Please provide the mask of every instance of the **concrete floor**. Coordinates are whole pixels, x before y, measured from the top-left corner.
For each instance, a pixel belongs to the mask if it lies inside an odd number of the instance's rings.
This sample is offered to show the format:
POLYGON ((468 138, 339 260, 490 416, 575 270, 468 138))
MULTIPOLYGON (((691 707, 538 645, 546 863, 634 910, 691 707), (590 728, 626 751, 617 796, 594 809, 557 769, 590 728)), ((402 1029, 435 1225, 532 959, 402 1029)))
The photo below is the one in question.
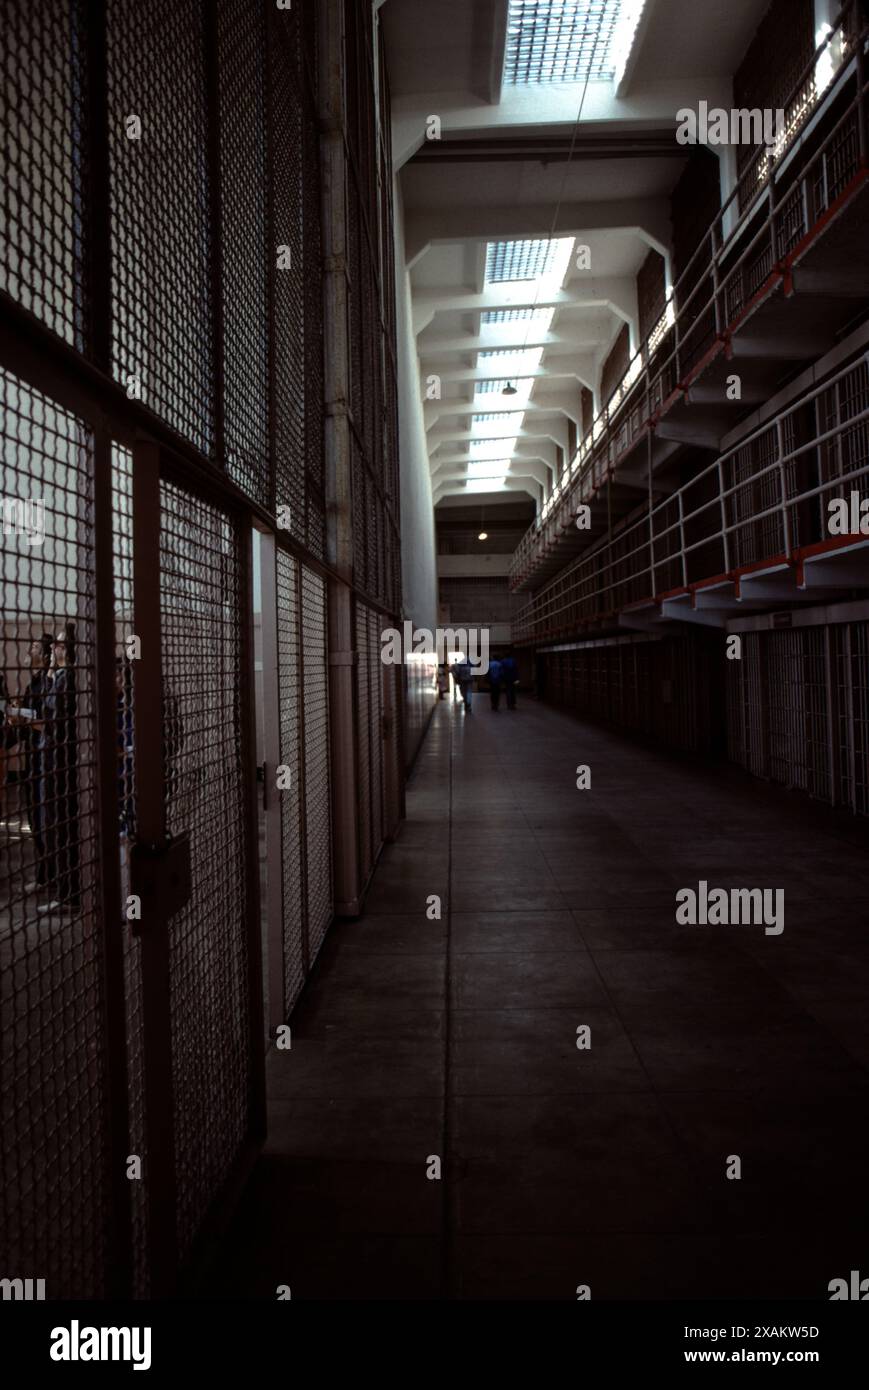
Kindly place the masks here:
POLYGON ((530 701, 494 715, 477 695, 473 715, 439 704, 408 792, 406 825, 380 861, 363 920, 334 927, 293 1020, 293 1050, 269 1055, 270 1135, 211 1283, 212 1295, 273 1298, 280 1283, 301 1299, 575 1299, 578 1284, 590 1285, 592 1298, 828 1297, 828 1282, 856 1268, 869 1277, 869 888, 865 826, 792 794, 755 783, 738 772, 679 761, 530 701), (703 878, 711 885, 785 889, 785 932, 766 937, 761 926, 676 926, 675 893, 703 878), (576 790, 575 768, 591 765, 592 790, 576 790), (443 920, 427 920, 426 898, 443 898, 443 920), (444 1160, 440 1182, 425 1177, 430 1154, 444 1160), (576 1049, 577 1027, 591 1026, 591 1049, 576 1049), (741 1157, 742 1179, 725 1177, 730 1155, 741 1157))

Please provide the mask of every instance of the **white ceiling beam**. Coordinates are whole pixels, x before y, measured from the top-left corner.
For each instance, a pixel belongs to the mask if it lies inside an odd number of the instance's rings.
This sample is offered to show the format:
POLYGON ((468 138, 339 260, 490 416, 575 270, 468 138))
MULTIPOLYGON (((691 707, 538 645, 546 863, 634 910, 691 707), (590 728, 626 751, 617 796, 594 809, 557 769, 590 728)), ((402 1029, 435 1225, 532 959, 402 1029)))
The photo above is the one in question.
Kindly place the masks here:
POLYGON ((433 335, 417 342, 419 359, 425 360, 453 352, 466 354, 490 350, 503 350, 513 347, 520 350, 542 347, 554 353, 595 348, 610 329, 610 325, 597 334, 580 328, 573 332, 566 327, 556 332, 542 332, 533 320, 516 320, 500 324, 483 324, 478 334, 468 333, 461 335, 433 335), (510 333, 494 335, 496 329, 512 330, 512 340, 510 333))
POLYGON ((428 433, 430 457, 443 445, 463 443, 484 438, 488 440, 502 438, 533 439, 548 438, 565 450, 568 446, 568 432, 566 418, 555 414, 550 418, 545 416, 532 414, 530 422, 522 416, 522 412, 515 413, 525 421, 520 427, 509 428, 509 422, 500 422, 488 425, 482 424, 471 429, 460 427, 437 427, 428 433), (505 427, 507 432, 501 433, 505 427))
MULTIPOLYGON (((545 415, 561 412, 581 428, 579 392, 566 390, 528 401, 524 408, 515 411, 518 423, 524 415, 527 421, 530 413, 538 412, 545 415)), ((490 410, 481 410, 479 401, 447 398, 437 402, 427 402, 424 407, 425 428, 428 432, 442 417, 458 417, 474 414, 499 412, 505 408, 499 403, 506 398, 495 396, 490 410)))
POLYGON ((566 289, 541 289, 535 281, 504 281, 490 285, 481 293, 462 285, 431 289, 415 289, 413 293, 414 332, 418 336, 440 312, 478 312, 508 308, 545 307, 609 307, 626 320, 636 309, 636 281, 634 276, 594 276, 589 272, 577 272, 566 289))
POLYGON ((435 244, 481 239, 486 241, 557 236, 576 236, 580 241, 584 232, 616 230, 634 230, 663 254, 670 249, 672 231, 670 217, 669 201, 666 197, 567 203, 559 209, 556 227, 553 234, 552 222, 554 210, 550 204, 524 206, 520 204, 490 207, 470 207, 460 204, 408 212, 405 225, 405 252, 408 263, 417 261, 429 247, 435 244))
MULTIPOLYGON (((529 494, 535 502, 539 512, 546 495, 543 485, 530 476, 505 478, 501 488, 494 488, 495 492, 517 491, 529 494)), ((446 480, 433 488, 433 506, 437 504, 443 497, 455 495, 467 498, 468 505, 473 505, 478 502, 481 494, 475 491, 468 491, 463 485, 463 480, 446 480)), ((491 505, 491 501, 487 499, 486 506, 491 505)))
POLYGON ((683 107, 696 107, 702 99, 712 106, 730 107, 730 88, 726 81, 698 76, 659 82, 620 98, 614 95, 610 83, 533 83, 504 86, 498 104, 482 103, 470 94, 434 92, 395 97, 392 102, 392 144, 395 168, 399 170, 425 142, 427 117, 435 114, 440 118, 442 139, 501 131, 516 134, 525 131, 533 133, 543 126, 556 128, 553 132, 571 136, 582 101, 582 123, 637 130, 676 129, 676 112, 683 107))

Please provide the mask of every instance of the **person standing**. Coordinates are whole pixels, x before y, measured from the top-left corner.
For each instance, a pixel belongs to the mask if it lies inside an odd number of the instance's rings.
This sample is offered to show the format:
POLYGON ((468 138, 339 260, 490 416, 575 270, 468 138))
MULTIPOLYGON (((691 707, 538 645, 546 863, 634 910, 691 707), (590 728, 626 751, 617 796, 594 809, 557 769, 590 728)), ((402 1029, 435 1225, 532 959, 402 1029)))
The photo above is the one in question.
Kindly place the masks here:
POLYGON ((518 683, 518 669, 516 661, 512 654, 508 654, 501 662, 501 672, 507 703, 508 710, 516 710, 516 691, 518 683))
POLYGON ((44 703, 43 765, 41 782, 46 852, 45 885, 49 900, 36 908, 43 915, 58 910, 77 911, 80 904, 79 858, 80 844, 78 787, 78 746, 74 626, 69 624, 57 633, 54 643, 54 668, 44 703))
POLYGON ((34 640, 29 648, 31 675, 19 705, 33 716, 26 721, 18 718, 19 738, 24 750, 24 794, 26 813, 35 850, 35 878, 24 886, 26 893, 44 887, 46 873, 43 805, 41 797, 42 789, 42 752, 44 733, 44 701, 48 686, 54 638, 47 634, 34 640))
POLYGON ((488 673, 491 704, 492 710, 498 712, 501 691, 502 677, 502 669, 501 662, 496 659, 490 660, 488 673))
POLYGON ((464 705, 466 713, 472 713, 472 697, 474 673, 471 664, 464 655, 453 667, 454 678, 458 685, 464 705))

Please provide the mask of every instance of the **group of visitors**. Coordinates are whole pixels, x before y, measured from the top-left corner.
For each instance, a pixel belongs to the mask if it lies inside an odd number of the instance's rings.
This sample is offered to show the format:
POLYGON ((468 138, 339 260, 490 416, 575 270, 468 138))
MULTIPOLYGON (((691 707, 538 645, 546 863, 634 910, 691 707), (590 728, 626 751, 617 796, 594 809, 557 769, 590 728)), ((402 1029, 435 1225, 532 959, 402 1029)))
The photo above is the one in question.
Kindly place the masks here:
POLYGON ((80 904, 80 870, 76 685, 75 674, 75 628, 68 623, 54 634, 43 634, 32 641, 29 648, 29 678, 20 696, 10 697, 4 676, 0 683, 3 800, 6 800, 5 761, 14 749, 23 755, 24 808, 36 854, 33 879, 25 885, 25 891, 42 897, 35 910, 41 915, 61 910, 76 911, 80 904))
MULTIPOLYGON (((516 694, 518 683, 518 667, 514 657, 509 654, 501 658, 490 660, 488 668, 488 680, 491 705, 494 712, 499 711, 501 694, 505 693, 508 709, 516 710, 516 694)), ((470 714, 473 710, 472 698, 474 681, 477 673, 475 666, 463 655, 453 666, 452 672, 459 698, 463 701, 466 712, 470 714)))

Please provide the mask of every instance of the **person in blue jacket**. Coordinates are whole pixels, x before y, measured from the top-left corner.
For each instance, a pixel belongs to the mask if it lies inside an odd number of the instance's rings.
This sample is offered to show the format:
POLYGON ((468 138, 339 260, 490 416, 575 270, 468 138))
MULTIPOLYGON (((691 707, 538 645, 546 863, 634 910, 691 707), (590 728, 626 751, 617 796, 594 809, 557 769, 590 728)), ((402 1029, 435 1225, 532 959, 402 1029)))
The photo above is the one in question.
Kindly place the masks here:
POLYGON ((496 659, 492 659, 489 664, 488 674, 491 705, 493 711, 498 711, 502 684, 502 669, 501 662, 496 659))
POLYGON ((508 709, 516 710, 516 691, 518 683, 518 668, 515 658, 509 653, 501 662, 501 675, 506 696, 508 709))

